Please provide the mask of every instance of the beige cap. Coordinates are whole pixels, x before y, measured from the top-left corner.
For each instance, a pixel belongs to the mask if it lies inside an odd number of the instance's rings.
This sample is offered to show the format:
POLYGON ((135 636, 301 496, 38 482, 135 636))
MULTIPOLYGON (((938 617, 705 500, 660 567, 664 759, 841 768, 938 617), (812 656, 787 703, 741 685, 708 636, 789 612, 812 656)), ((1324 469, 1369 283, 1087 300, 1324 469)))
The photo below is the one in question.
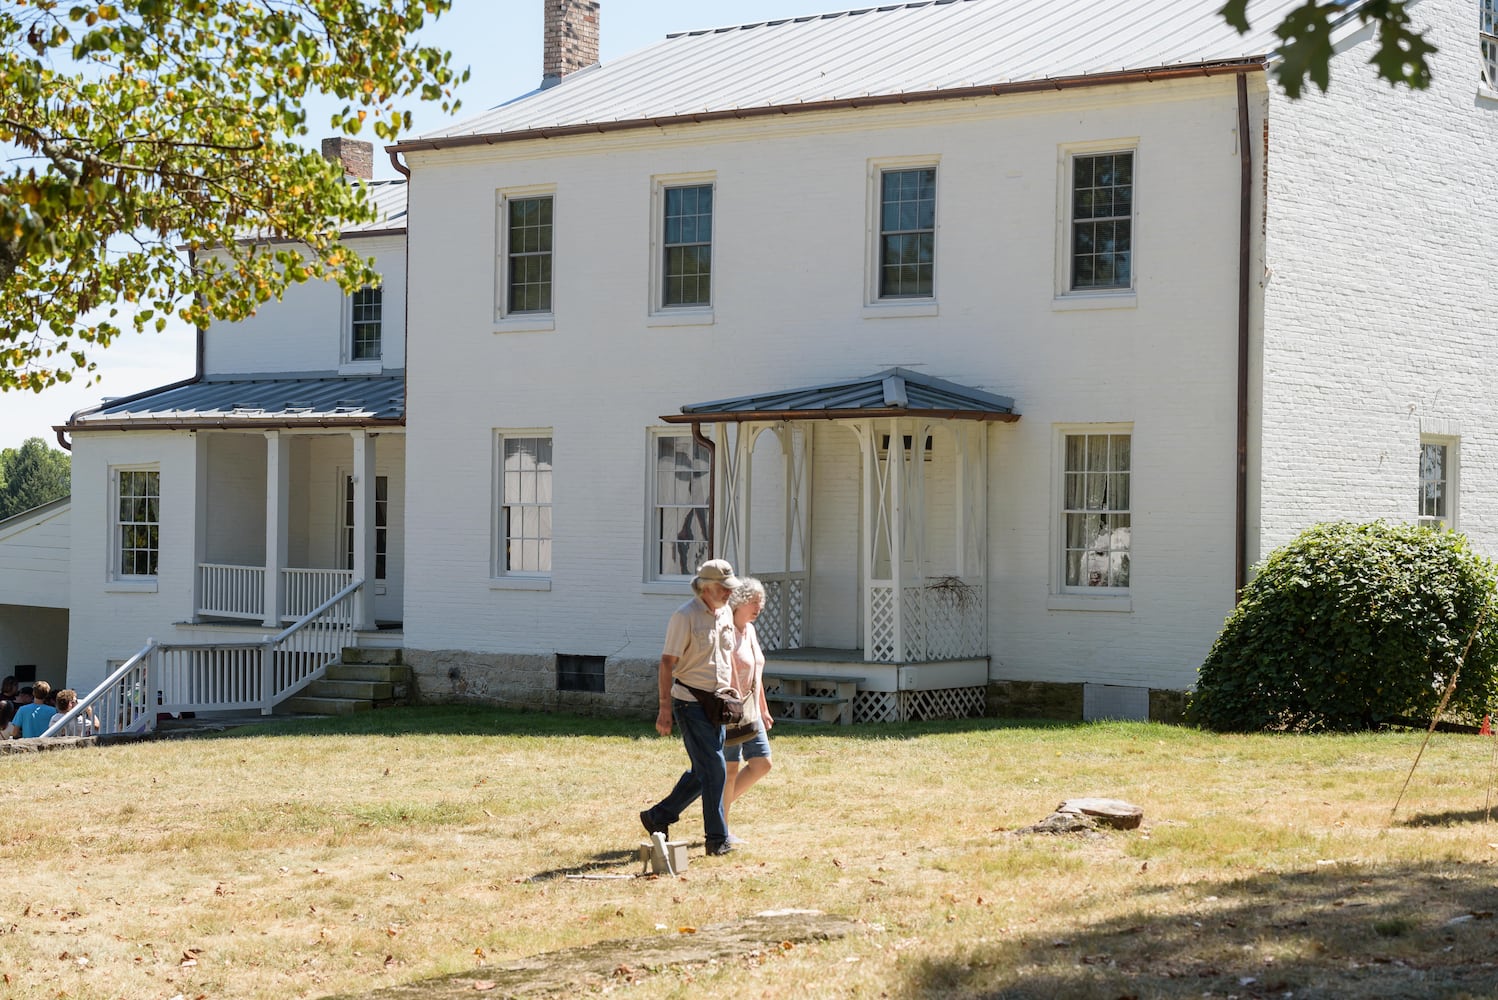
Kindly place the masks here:
POLYGON ((720 584, 730 590, 736 589, 740 584, 740 580, 734 576, 732 566, 727 560, 713 559, 704 563, 698 568, 697 577, 700 581, 720 584))

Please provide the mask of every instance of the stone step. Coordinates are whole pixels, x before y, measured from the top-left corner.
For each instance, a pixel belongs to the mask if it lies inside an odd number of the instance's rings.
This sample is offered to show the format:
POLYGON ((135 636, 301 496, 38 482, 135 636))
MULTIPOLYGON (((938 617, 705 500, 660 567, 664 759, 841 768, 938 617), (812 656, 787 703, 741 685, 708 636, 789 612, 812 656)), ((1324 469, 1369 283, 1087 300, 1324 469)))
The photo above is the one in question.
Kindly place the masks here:
POLYGON ((277 714, 336 715, 347 715, 373 709, 373 702, 366 700, 319 697, 305 695, 299 695, 279 703, 276 707, 277 714))
POLYGON ((336 663, 328 666, 325 676, 330 680, 363 681, 383 682, 393 684, 408 684, 410 680, 410 667, 398 664, 390 665, 351 663, 336 663))
POLYGON ((397 665, 402 662, 401 655, 403 651, 399 648, 382 648, 346 647, 342 650, 341 661, 346 664, 368 664, 397 665))
POLYGON ((317 697, 378 701, 388 701, 394 697, 394 685, 388 682, 376 681, 332 679, 320 679, 308 685, 305 692, 308 696, 317 697))

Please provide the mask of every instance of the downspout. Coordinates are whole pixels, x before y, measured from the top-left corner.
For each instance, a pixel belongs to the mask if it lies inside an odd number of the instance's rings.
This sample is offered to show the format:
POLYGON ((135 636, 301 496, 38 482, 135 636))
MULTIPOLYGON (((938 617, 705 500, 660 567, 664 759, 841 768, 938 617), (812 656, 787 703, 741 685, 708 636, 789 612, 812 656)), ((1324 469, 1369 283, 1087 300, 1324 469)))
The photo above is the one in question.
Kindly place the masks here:
POLYGON ((402 425, 408 426, 409 402, 409 370, 412 358, 412 332, 410 316, 411 217, 411 195, 412 191, 411 172, 408 166, 401 162, 398 151, 391 149, 386 149, 393 168, 405 177, 407 190, 405 238, 404 279, 405 280, 404 355, 402 367, 402 425))
POLYGON ((1249 394, 1251 254, 1253 171, 1246 72, 1237 73, 1238 125, 1240 164, 1240 227, 1238 293, 1237 409, 1235 527, 1235 606, 1246 583, 1247 567, 1248 419, 1249 394))
POLYGON ((715 445, 702 432, 700 421, 692 421, 691 425, 692 439, 707 450, 709 455, 708 516, 707 525, 708 559, 715 558, 715 499, 716 467, 715 445))
MULTIPOLYGON (((195 331, 195 372, 193 376, 165 386, 155 387, 125 396, 110 400, 109 405, 133 401, 146 396, 187 386, 202 381, 205 373, 205 326, 199 324, 195 331)), ((55 428, 56 439, 61 447, 71 453, 72 447, 70 441, 66 439, 67 427, 72 425, 80 415, 102 408, 106 404, 102 403, 93 406, 85 407, 73 412, 63 426, 55 428)), ((188 253, 189 270, 195 269, 195 251, 189 248, 188 253)))

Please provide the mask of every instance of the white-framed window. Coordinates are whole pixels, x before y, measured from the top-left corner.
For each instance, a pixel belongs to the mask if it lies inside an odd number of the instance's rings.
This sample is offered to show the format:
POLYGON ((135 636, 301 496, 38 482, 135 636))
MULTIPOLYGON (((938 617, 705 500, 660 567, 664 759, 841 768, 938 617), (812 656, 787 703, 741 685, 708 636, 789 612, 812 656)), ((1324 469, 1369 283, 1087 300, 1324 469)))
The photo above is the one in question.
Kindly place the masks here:
POLYGON ((882 300, 920 298, 933 298, 935 294, 937 168, 933 165, 880 169, 878 180, 878 252, 877 297, 882 300))
POLYGON ((382 354, 382 333, 383 317, 382 288, 369 285, 354 292, 349 301, 348 359, 352 362, 380 361, 382 354))
POLYGON ((700 564, 709 558, 709 512, 711 464, 709 451, 694 440, 689 432, 676 430, 651 433, 649 444, 647 499, 649 524, 647 538, 647 580, 683 581, 691 579, 700 564))
MULTIPOLYGON (((387 476, 377 475, 375 479, 375 558, 374 579, 383 581, 388 579, 387 572, 389 500, 389 482, 387 476)), ((355 532, 355 485, 352 476, 345 475, 343 479, 344 484, 342 510, 342 546, 346 570, 354 570, 355 532)))
POLYGON ((1078 145, 1062 148, 1059 190, 1062 196, 1058 286, 1062 294, 1113 293, 1130 292, 1134 289, 1135 199, 1136 148, 1115 143, 1078 145))
POLYGON ((552 568, 553 439, 549 430, 505 430, 495 434, 495 516, 492 576, 497 577, 550 577, 552 568))
POLYGON ((1498 91, 1498 0, 1479 0, 1480 36, 1480 49, 1482 73, 1482 82, 1489 91, 1498 91))
POLYGON ((498 219, 499 256, 497 270, 496 319, 511 317, 524 319, 550 315, 553 310, 553 270, 555 246, 555 195, 552 188, 511 190, 499 192, 498 219))
POLYGON ((651 294, 651 312, 657 314, 676 314, 700 318, 711 313, 716 203, 715 174, 694 174, 653 178, 651 294))
POLYGON ((1131 552, 1131 499, 1132 429, 1126 425, 1101 425, 1089 427, 1062 428, 1060 435, 1059 586, 1060 593, 1109 594, 1127 593, 1130 586, 1131 552))
POLYGON ((112 575, 117 579, 139 579, 157 577, 160 548, 160 471, 155 468, 136 468, 120 467, 112 470, 114 500, 112 575))
POLYGON ((1418 469, 1419 483, 1417 507, 1417 523, 1424 526, 1451 529, 1456 528, 1456 484, 1459 444, 1456 438, 1421 436, 1418 469))

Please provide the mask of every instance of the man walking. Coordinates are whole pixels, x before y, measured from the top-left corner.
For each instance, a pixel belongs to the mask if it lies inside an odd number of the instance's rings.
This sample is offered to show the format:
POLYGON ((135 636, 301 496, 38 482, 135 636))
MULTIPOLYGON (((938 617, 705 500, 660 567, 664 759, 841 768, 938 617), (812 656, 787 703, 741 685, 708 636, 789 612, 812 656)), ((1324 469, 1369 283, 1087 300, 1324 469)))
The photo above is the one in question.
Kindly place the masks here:
POLYGON ((712 722, 691 689, 719 694, 731 688, 734 626, 726 601, 739 582, 727 560, 715 559, 701 564, 691 584, 696 596, 677 609, 670 618, 658 674, 659 706, 655 727, 662 736, 670 735, 674 719, 680 730, 691 765, 665 799, 639 814, 646 832, 668 834, 668 828, 698 796, 702 801, 706 854, 719 855, 731 853, 722 802, 726 773, 723 725, 712 722))

